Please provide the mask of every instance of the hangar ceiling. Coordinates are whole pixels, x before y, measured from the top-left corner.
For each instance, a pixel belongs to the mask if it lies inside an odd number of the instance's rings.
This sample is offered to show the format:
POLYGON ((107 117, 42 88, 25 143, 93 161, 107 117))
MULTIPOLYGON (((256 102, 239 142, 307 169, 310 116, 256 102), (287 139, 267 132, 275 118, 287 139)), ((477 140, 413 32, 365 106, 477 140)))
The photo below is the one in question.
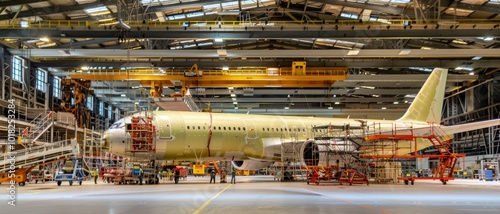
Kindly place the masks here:
MULTIPOLYGON (((407 107, 433 67, 450 68, 448 92, 468 85, 479 77, 497 71, 500 60, 499 42, 500 32, 500 2, 496 0, 465 0, 461 1, 441 0, 314 0, 206 0, 202 1, 192 0, 9 0, 0 2, 0 39, 11 53, 31 59, 34 66, 41 67, 58 76, 93 75, 105 72, 134 72, 139 69, 149 69, 153 75, 164 75, 170 71, 187 71, 195 64, 203 71, 278 69, 290 68, 293 61, 305 61, 308 68, 348 68, 346 80, 334 81, 321 87, 312 87, 306 83, 286 87, 241 85, 234 86, 228 81, 226 86, 190 85, 190 93, 201 108, 211 107, 215 111, 327 116, 339 116, 393 118, 407 107)), ((126 81, 115 79, 95 80, 92 85, 97 98, 127 111, 134 111, 134 104, 156 107, 155 102, 172 99, 169 94, 176 94, 175 81, 164 85, 163 98, 153 100, 148 97, 150 85, 138 80, 126 81)))

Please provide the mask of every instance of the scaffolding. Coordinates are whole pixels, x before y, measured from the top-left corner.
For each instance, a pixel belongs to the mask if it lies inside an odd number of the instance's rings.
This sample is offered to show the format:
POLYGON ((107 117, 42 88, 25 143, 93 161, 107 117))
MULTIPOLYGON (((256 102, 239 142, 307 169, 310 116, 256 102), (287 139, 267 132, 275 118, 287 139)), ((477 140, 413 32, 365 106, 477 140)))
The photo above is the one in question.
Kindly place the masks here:
POLYGON ((159 183, 158 173, 155 165, 156 141, 156 128, 153 124, 153 115, 149 112, 144 112, 144 115, 133 115, 130 123, 125 124, 127 136, 125 143, 125 155, 122 167, 111 168, 118 172, 110 179, 115 183, 121 184, 134 183, 139 183, 140 171, 142 167, 143 175, 142 180, 147 184, 159 183))
POLYGON ((150 160, 154 159, 154 154, 156 150, 156 144, 155 137, 156 129, 152 122, 152 117, 147 115, 143 116, 133 116, 131 119, 131 123, 126 124, 126 130, 130 137, 127 139, 125 152, 127 157, 146 158, 150 160))
POLYGON ((83 166, 90 170, 102 169, 103 163, 104 156, 102 144, 100 143, 100 139, 94 131, 90 129, 83 129, 83 137, 81 146, 83 166))
MULTIPOLYGON (((410 159, 416 160, 418 158, 432 158, 440 160, 438 166, 431 177, 415 177, 412 171, 400 173, 401 177, 396 178, 404 181, 407 186, 410 182, 413 186, 415 180, 440 180, 444 185, 450 180, 454 180, 453 172, 458 159, 466 155, 453 153, 451 149, 451 142, 452 136, 447 135, 438 127, 431 124, 423 129, 428 129, 424 135, 416 135, 413 128, 408 129, 399 133, 393 123, 392 131, 388 132, 382 132, 376 127, 382 127, 382 124, 374 124, 373 132, 368 134, 365 139, 365 145, 370 145, 372 146, 364 149, 372 152, 363 155, 364 158, 376 160, 382 160, 383 162, 392 161, 398 161, 410 159), (418 151, 418 142, 429 141, 435 149, 440 153, 438 154, 420 154, 418 151)), ((393 168, 397 169, 396 167, 390 167, 391 171, 393 168)))
POLYGON ((298 136, 300 129, 294 126, 293 129, 289 129, 290 131, 293 130, 292 132, 286 131, 287 129, 281 133, 281 139, 280 151, 281 157, 281 164, 277 164, 275 175, 275 179, 282 181, 304 181, 306 178, 305 171, 301 167, 303 163, 300 158, 300 149, 302 145, 298 140, 298 136))
POLYGON ((319 184, 319 180, 337 180, 340 184, 347 183, 351 185, 354 183, 361 183, 368 184, 368 179, 366 175, 368 168, 366 162, 359 158, 359 154, 356 152, 359 148, 364 135, 364 122, 360 121, 360 123, 353 126, 347 123, 339 126, 330 125, 318 126, 312 127, 314 137, 314 141, 305 142, 303 149, 304 153, 304 161, 307 165, 302 167, 308 171, 308 183, 314 183, 319 184))

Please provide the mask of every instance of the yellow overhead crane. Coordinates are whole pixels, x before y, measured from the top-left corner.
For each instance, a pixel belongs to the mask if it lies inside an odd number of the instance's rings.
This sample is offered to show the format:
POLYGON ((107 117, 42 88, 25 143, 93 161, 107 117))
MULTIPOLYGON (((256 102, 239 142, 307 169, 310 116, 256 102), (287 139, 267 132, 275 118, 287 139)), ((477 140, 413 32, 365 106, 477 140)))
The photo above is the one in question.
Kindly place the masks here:
POLYGON ((139 81, 143 85, 151 85, 150 95, 154 97, 161 96, 163 86, 176 87, 180 87, 179 82, 182 84, 181 92, 174 96, 184 96, 188 88, 193 86, 200 87, 295 87, 305 87, 309 88, 318 87, 328 87, 338 80, 345 80, 348 72, 347 67, 314 67, 306 68, 306 62, 302 61, 297 61, 292 63, 292 67, 281 68, 275 67, 242 67, 233 69, 213 70, 200 70, 196 64, 192 66, 190 70, 165 70, 158 68, 138 68, 127 70, 113 69, 91 70, 88 72, 77 72, 68 74, 72 79, 91 80, 130 80, 139 81))

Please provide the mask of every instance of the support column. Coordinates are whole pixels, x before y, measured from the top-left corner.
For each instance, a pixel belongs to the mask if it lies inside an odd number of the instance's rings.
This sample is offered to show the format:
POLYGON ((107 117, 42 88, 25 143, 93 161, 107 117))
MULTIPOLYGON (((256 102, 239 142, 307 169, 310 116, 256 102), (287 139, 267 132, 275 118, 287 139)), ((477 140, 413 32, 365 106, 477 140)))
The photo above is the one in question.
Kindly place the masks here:
POLYGON ((6 100, 5 93, 6 95, 6 83, 5 74, 4 61, 5 54, 4 53, 4 47, 0 47, 0 79, 0 97, 2 100, 6 100))

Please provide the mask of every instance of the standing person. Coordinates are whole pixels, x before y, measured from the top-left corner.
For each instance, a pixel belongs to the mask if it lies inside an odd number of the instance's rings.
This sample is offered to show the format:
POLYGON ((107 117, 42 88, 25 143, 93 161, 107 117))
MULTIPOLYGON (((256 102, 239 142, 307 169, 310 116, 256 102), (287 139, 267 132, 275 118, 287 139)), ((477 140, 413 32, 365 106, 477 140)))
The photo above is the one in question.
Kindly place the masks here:
POLYGON ((231 174, 231 183, 235 182, 233 183, 236 184, 235 176, 236 174, 236 170, 237 169, 233 168, 231 174))
POLYGON ((143 185, 143 178, 144 172, 141 166, 139 169, 139 185, 143 185))
POLYGON ((213 167, 210 172, 210 182, 211 184, 213 180, 214 185, 215 183, 216 171, 213 167))
POLYGON ((174 170, 174 178, 175 184, 178 184, 180 176, 180 169, 176 167, 174 170))
POLYGON ((94 176, 94 181, 96 185, 97 183, 97 179, 99 176, 97 175, 99 175, 97 167, 92 173, 93 178, 94 176))

